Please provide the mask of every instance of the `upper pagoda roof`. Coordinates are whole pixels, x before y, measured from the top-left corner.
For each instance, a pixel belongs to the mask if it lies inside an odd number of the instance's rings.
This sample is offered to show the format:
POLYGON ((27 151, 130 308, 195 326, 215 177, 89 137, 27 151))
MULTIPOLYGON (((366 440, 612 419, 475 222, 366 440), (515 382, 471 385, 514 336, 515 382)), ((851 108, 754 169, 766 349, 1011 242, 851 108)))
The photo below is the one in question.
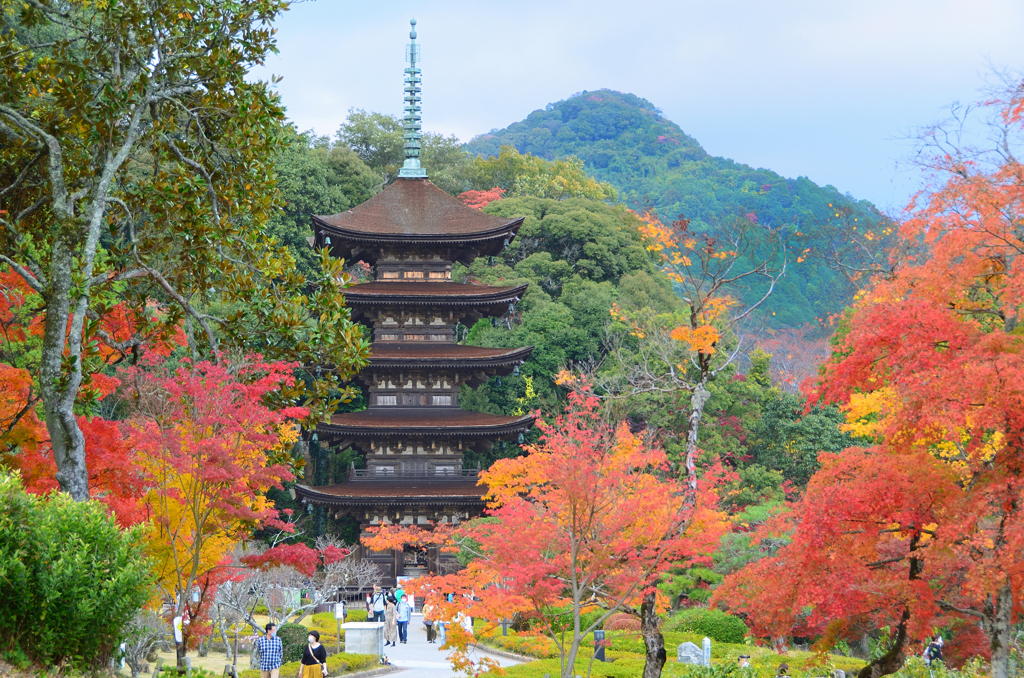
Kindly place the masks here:
POLYGON ((375 407, 363 411, 337 414, 332 417, 330 423, 321 423, 316 427, 321 438, 342 437, 400 438, 419 435, 430 437, 474 437, 497 438, 518 433, 525 433, 531 428, 535 419, 533 414, 517 417, 502 416, 453 408, 425 407, 413 408, 385 408, 375 407))
POLYGON ((469 346, 450 343, 386 343, 378 342, 371 345, 370 364, 375 367, 403 367, 411 365, 422 367, 459 367, 472 368, 506 366, 512 366, 523 363, 529 356, 534 347, 510 348, 496 348, 469 346))
POLYGON ((328 244, 324 238, 329 237, 332 254, 348 258, 362 254, 368 245, 387 243, 435 243, 456 245, 491 240, 501 241, 514 238, 523 218, 509 219, 490 215, 469 207, 438 188, 427 179, 411 178, 399 178, 369 200, 347 211, 333 215, 313 216, 315 236, 312 245, 321 247, 328 244))
POLYGON ((295 485, 296 497, 302 501, 323 505, 380 505, 385 504, 406 505, 411 504, 428 506, 435 505, 466 504, 482 507, 486 504, 482 497, 486 492, 486 488, 478 487, 476 478, 460 479, 425 478, 418 480, 391 479, 386 482, 351 482, 326 486, 312 487, 300 484, 295 485))
POLYGON ((361 283, 345 289, 344 293, 348 305, 354 307, 369 305, 393 304, 406 305, 479 305, 498 304, 518 301, 526 291, 528 284, 504 287, 448 282, 375 281, 366 283, 361 283))

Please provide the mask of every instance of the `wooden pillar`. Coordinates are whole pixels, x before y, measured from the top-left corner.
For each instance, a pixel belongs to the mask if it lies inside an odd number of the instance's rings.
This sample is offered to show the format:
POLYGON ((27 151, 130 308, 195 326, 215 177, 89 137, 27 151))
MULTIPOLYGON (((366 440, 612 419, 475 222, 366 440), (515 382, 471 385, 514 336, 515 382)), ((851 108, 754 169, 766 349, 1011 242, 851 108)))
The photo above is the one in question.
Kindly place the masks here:
POLYGON ((404 554, 403 549, 399 548, 394 550, 394 563, 395 577, 404 576, 404 554))

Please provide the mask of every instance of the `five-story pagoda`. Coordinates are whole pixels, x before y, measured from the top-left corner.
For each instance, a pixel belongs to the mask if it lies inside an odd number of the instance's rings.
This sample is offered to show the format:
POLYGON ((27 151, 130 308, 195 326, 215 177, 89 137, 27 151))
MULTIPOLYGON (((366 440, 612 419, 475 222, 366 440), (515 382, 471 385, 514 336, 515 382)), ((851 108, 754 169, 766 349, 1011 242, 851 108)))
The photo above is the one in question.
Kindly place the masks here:
MULTIPOLYGON (((527 287, 494 287, 451 282, 451 264, 499 254, 516 235, 523 219, 502 219, 468 207, 432 184, 420 163, 420 129, 418 49, 414 19, 407 54, 404 133, 406 159, 397 179, 374 197, 349 211, 329 216, 314 216, 313 247, 327 247, 333 256, 369 263, 374 268, 375 280, 350 287, 345 294, 354 318, 372 326, 371 364, 357 376, 367 389, 368 407, 364 411, 335 415, 329 423, 317 426, 318 439, 339 449, 354 446, 366 455, 366 469, 352 469, 348 483, 319 487, 297 486, 296 495, 304 502, 324 507, 335 516, 354 515, 362 528, 389 523, 416 524, 456 522, 481 514, 484 507, 476 471, 462 468, 465 451, 490 447, 497 439, 520 436, 532 426, 533 416, 507 417, 463 410, 458 404, 461 386, 477 387, 492 376, 514 373, 533 348, 497 349, 459 345, 455 327, 510 312, 527 287)), ((362 555, 384 566, 393 577, 439 570, 439 553, 426 554, 366 553, 362 555)))

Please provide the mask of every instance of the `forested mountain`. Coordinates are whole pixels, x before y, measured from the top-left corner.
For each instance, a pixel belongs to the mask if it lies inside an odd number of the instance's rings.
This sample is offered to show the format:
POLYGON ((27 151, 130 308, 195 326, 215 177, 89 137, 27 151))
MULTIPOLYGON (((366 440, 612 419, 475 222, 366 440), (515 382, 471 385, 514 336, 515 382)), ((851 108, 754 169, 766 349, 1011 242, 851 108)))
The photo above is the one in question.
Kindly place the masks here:
POLYGON ((620 199, 633 209, 654 208, 665 221, 688 217, 696 230, 712 229, 723 220, 738 217, 750 218, 766 230, 785 232, 790 262, 787 274, 770 303, 774 325, 799 326, 840 311, 848 302, 853 289, 829 261, 846 246, 850 229, 856 224, 871 227, 883 219, 871 203, 845 195, 832 186, 821 187, 804 177, 789 180, 768 169, 756 169, 730 159, 712 156, 673 122, 665 119, 653 104, 632 94, 601 90, 584 92, 531 113, 525 120, 474 138, 465 146, 472 155, 496 156, 503 145, 550 160, 574 155, 583 161, 586 171, 618 189, 620 199))

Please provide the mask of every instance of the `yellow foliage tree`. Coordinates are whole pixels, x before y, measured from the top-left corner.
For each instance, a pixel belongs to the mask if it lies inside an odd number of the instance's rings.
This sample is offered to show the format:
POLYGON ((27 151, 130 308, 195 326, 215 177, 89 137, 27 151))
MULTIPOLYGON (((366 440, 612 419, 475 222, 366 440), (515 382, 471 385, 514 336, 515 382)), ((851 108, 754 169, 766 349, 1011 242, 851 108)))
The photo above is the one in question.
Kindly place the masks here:
POLYGON ((204 619, 216 587, 229 573, 229 552, 255 528, 269 526, 289 530, 265 495, 266 491, 293 477, 288 467, 273 462, 298 439, 289 418, 306 414, 299 408, 275 413, 262 404, 263 397, 291 380, 291 365, 280 363, 250 365, 232 372, 223 366, 203 363, 191 368, 182 366, 173 375, 159 370, 146 372, 129 370, 128 379, 139 411, 130 421, 139 461, 147 472, 149 488, 142 499, 151 520, 146 533, 160 594, 175 616, 189 620, 177 649, 180 660, 190 640, 207 632, 204 619))

